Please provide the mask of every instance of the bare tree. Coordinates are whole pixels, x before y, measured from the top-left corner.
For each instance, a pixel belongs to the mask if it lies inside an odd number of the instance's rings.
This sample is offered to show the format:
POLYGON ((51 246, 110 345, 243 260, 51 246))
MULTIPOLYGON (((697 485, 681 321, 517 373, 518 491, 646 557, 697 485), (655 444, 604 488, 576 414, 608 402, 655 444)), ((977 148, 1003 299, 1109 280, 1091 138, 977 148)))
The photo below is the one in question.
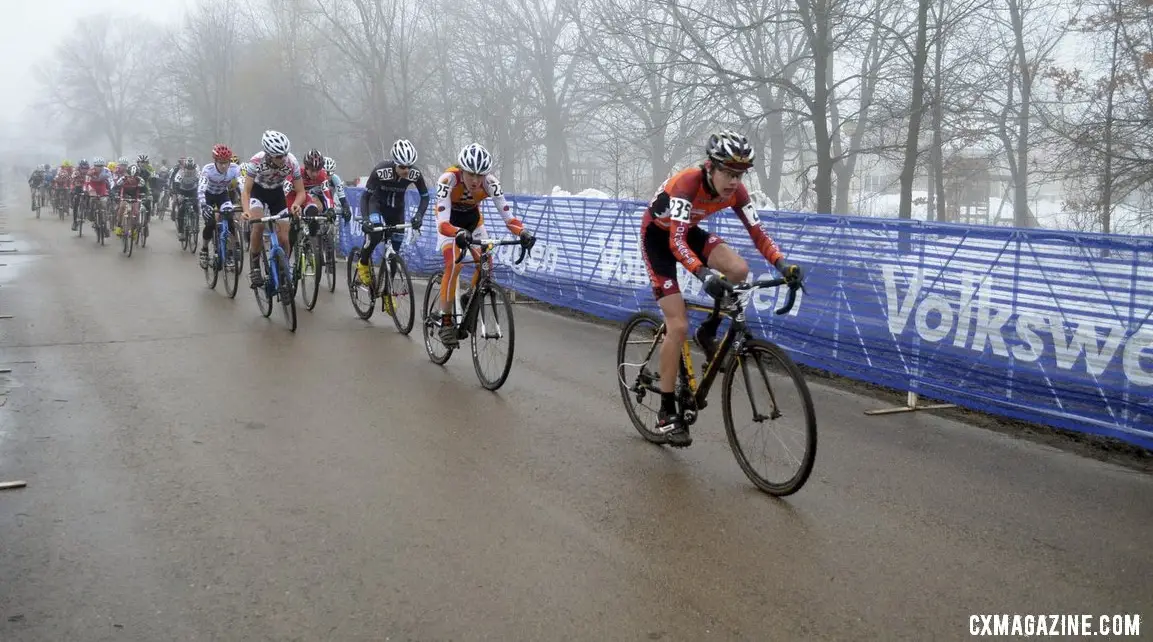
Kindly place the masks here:
POLYGON ((45 107, 68 120, 73 135, 99 132, 106 138, 116 156, 121 156, 130 137, 144 133, 146 128, 142 119, 153 96, 149 85, 152 71, 149 62, 151 27, 135 18, 127 19, 106 12, 80 21, 74 31, 56 50, 52 62, 38 69, 38 75, 46 90, 45 107))

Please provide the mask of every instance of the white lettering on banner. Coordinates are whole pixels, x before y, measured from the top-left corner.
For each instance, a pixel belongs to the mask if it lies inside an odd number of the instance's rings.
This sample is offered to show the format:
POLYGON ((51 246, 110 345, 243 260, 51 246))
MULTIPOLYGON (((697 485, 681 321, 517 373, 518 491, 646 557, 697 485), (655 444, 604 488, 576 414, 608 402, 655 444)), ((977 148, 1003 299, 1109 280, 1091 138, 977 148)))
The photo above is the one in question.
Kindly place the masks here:
POLYGON ((557 247, 538 240, 531 251, 519 265, 515 265, 520 253, 520 246, 503 246, 497 252, 497 262, 510 266, 515 273, 522 275, 529 272, 542 272, 552 274, 556 272, 558 253, 557 247))
POLYGON ((1153 369, 1145 370, 1141 365, 1140 360, 1143 356, 1153 362, 1153 328, 1143 327, 1128 339, 1123 355, 1123 368, 1130 381, 1138 385, 1153 386, 1153 369))
POLYGON ((923 268, 902 270, 906 288, 903 297, 898 292, 897 266, 885 265, 882 269, 885 286, 887 323, 891 334, 898 337, 905 332, 910 318, 919 337, 928 342, 941 342, 952 332, 954 346, 984 353, 988 347, 992 354, 1028 362, 1037 362, 1048 347, 1041 333, 1048 335, 1057 367, 1071 371, 1083 358, 1085 371, 1094 377, 1105 373, 1120 349, 1122 353, 1121 371, 1135 385, 1153 386, 1153 370, 1142 359, 1153 361, 1153 328, 1141 327, 1127 337, 1125 328, 1120 321, 1102 321, 1071 314, 1057 314, 1025 309, 1015 311, 1013 307, 992 301, 997 291, 997 278, 991 275, 962 274, 956 298, 951 299, 938 289, 930 294, 923 293, 925 278, 923 268), (1005 335, 1007 328, 1021 342, 1008 347, 1005 335), (1009 323, 1015 312, 1018 316, 1014 324, 1009 323))
POLYGON ((629 237, 627 241, 619 234, 612 235, 601 235, 590 240, 585 248, 601 248, 596 273, 601 281, 614 282, 630 285, 644 285, 650 283, 639 247, 639 235, 629 237))

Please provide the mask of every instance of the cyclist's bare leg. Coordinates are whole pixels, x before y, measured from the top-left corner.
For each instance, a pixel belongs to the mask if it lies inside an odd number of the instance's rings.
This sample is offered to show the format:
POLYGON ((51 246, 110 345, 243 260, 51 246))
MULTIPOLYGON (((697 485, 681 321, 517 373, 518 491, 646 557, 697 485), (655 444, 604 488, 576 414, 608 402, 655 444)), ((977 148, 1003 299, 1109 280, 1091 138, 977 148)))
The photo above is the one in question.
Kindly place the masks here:
MULTIPOLYGON (((739 255, 724 243, 720 243, 713 248, 709 254, 707 261, 708 267, 721 272, 730 283, 743 283, 749 275, 750 269, 748 263, 739 255)), ((697 336, 698 342, 702 342, 702 348, 707 351, 716 348, 713 344, 720 322, 719 318, 703 323, 697 336)))
POLYGON ((660 348, 659 359, 659 388, 662 393, 670 393, 674 392, 681 352, 681 346, 687 340, 688 322, 686 307, 683 296, 679 293, 663 296, 658 302, 663 314, 666 330, 666 334, 660 348))
POLYGON ((286 255, 291 256, 290 234, 291 224, 289 220, 281 220, 277 222, 277 232, 278 240, 286 255))
POLYGON ((748 276, 750 270, 747 262, 739 255, 725 244, 721 243, 715 246, 709 254, 707 262, 708 267, 721 272, 730 283, 743 283, 748 276))

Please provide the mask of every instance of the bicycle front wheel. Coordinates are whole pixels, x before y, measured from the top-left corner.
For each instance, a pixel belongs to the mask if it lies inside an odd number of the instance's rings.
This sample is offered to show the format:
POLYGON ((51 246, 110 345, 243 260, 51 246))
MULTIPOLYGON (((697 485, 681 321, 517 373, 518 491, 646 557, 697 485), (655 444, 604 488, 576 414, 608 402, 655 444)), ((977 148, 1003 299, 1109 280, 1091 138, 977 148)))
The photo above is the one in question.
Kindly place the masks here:
POLYGON ((225 242, 225 256, 219 259, 222 264, 226 294, 233 299, 236 295, 243 264, 243 255, 238 235, 230 229, 225 242))
POLYGON ((214 239, 205 243, 208 257, 206 266, 203 268, 206 284, 209 289, 215 289, 219 278, 220 267, 218 263, 219 258, 217 253, 218 241, 214 239))
POLYGON ((363 320, 369 320, 375 311, 375 284, 367 287, 360 282, 356 267, 359 261, 362 252, 362 248, 353 248, 348 259, 347 271, 348 287, 349 296, 357 316, 363 320))
POLYGON ((505 290, 494 283, 490 283, 474 296, 481 297, 477 300, 478 310, 471 334, 472 353, 475 371, 483 387, 492 391, 499 389, 507 380, 513 361, 515 338, 513 315, 511 304, 505 290), (501 348, 502 343, 507 343, 507 347, 501 348))
POLYGON ((252 288, 255 297, 262 316, 266 318, 270 317, 272 310, 272 282, 270 269, 266 252, 261 252, 259 262, 264 280, 264 284, 259 287, 252 288))
POLYGON ((404 259, 398 254, 392 254, 390 262, 391 266, 390 275, 381 274, 382 279, 387 276, 388 280, 388 289, 384 295, 390 299, 382 299, 382 304, 392 317, 399 333, 406 335, 410 333, 414 325, 415 313, 415 305, 412 294, 412 282, 404 259))
POLYGON ((771 495, 784 496, 794 493, 805 484, 813 468, 817 445, 816 420, 811 397, 802 373, 785 351, 768 341, 750 340, 741 353, 730 359, 724 372, 722 405, 725 429, 730 446, 742 470, 757 488, 771 495), (755 455, 764 460, 755 464, 750 458, 755 455))
POLYGON ((454 348, 445 346, 440 336, 441 324, 439 320, 440 294, 442 283, 443 274, 437 274, 428 281, 422 309, 423 317, 423 334, 426 351, 431 361, 438 365, 442 365, 448 361, 453 352, 454 348))
MULTIPOLYGON (((285 322, 290 332, 295 332, 297 327, 297 312, 295 302, 295 296, 292 290, 292 286, 282 282, 281 291, 279 297, 285 322)), ((288 270, 289 264, 287 258, 283 255, 278 256, 278 269, 281 280, 290 277, 295 278, 288 270)))
POLYGON ((321 275, 319 271, 321 262, 319 249, 310 241, 306 240, 301 244, 300 259, 300 284, 306 309, 310 311, 314 309, 317 302, 320 288, 320 279, 321 275))
POLYGON ((336 264, 334 246, 330 233, 324 236, 323 253, 323 267, 327 280, 328 291, 331 293, 335 292, 336 282, 336 264))

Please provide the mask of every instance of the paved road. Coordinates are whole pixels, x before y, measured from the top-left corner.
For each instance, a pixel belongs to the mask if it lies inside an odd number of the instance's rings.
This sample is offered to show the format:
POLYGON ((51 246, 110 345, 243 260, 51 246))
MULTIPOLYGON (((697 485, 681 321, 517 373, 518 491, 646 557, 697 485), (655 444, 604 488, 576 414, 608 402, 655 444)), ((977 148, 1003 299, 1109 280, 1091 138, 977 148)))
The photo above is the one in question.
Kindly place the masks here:
POLYGON ((610 376, 616 332, 518 306, 518 357, 508 384, 496 395, 480 389, 468 361, 456 357, 444 368, 429 364, 419 341, 397 335, 387 318, 365 324, 354 317, 342 288, 303 317, 295 336, 260 316, 246 291, 233 300, 205 289, 192 257, 180 254, 169 226, 132 260, 73 235, 56 219, 31 220, 21 206, 0 215, 18 253, 0 255, 0 314, 0 361, 12 369, 0 418, 0 479, 26 479, 27 489, 0 492, 0 640, 649 640, 966 639, 969 613, 1138 613, 1153 627, 1153 482, 1143 474, 924 414, 865 418, 875 401, 814 384, 822 441, 810 485, 786 501, 753 491, 728 451, 717 411, 707 410, 689 450, 675 452, 648 445, 629 427, 610 376))

